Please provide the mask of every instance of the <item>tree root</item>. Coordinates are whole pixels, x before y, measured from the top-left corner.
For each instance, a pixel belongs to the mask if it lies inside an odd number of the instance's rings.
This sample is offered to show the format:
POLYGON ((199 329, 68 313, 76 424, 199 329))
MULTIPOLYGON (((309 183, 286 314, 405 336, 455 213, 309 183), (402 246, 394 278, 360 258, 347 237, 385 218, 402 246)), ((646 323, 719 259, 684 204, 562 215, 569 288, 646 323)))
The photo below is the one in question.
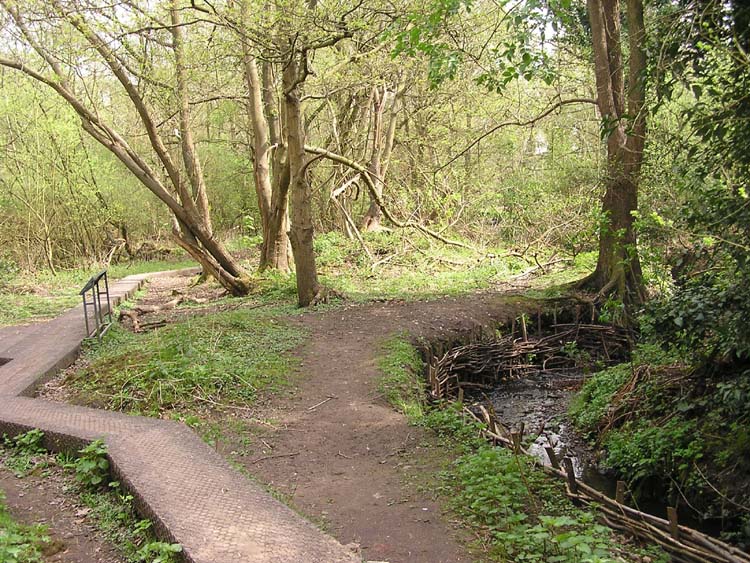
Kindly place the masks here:
POLYGON ((345 294, 331 288, 322 285, 318 287, 318 288, 310 304, 313 306, 321 304, 325 304, 329 303, 333 299, 337 299, 346 300, 345 294))

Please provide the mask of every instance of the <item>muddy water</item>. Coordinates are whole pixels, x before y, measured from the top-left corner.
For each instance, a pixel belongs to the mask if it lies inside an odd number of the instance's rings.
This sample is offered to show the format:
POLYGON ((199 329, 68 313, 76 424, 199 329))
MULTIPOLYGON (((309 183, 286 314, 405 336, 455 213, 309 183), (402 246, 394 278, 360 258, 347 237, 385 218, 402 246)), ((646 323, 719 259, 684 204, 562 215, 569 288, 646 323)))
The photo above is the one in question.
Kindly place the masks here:
POLYGON ((494 407, 499 420, 511 431, 518 431, 523 424, 524 436, 538 436, 528 449, 530 453, 539 458, 542 463, 550 464, 544 447, 552 446, 558 459, 570 456, 577 478, 608 494, 614 494, 615 481, 602 474, 596 464, 595 453, 573 429, 567 418, 567 410, 574 393, 579 390, 585 379, 583 372, 555 373, 541 371, 521 379, 512 379, 501 382, 488 396, 494 407))

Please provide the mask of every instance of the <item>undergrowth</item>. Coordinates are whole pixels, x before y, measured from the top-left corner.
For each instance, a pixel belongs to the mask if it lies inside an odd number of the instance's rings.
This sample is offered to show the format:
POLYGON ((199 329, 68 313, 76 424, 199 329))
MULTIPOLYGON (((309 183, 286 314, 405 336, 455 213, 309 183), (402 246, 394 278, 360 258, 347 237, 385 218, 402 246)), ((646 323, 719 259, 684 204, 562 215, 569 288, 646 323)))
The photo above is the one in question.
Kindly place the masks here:
POLYGON ((316 261, 323 282, 356 301, 365 301, 373 299, 426 299, 467 293, 497 287, 535 264, 530 256, 527 261, 503 247, 484 247, 473 249, 445 245, 412 232, 399 230, 361 233, 372 256, 371 260, 357 241, 348 239, 338 232, 323 233, 315 238, 316 261))
POLYGON ((608 527, 597 524, 595 512, 575 507, 567 497, 562 483, 551 479, 535 466, 532 458, 515 454, 508 449, 490 446, 478 436, 478 423, 465 421, 459 407, 432 410, 424 416, 420 424, 431 429, 460 454, 442 474, 440 490, 450 509, 477 538, 475 547, 482 552, 482 560, 495 562, 594 563, 640 560, 646 554, 652 561, 668 562, 668 557, 655 547, 643 548, 616 534, 608 527))
MULTIPOLYGON (((110 481, 109 462, 107 458, 107 446, 99 439, 81 449, 75 457, 65 454, 53 455, 46 453, 42 445, 44 434, 36 429, 11 438, 4 436, 0 456, 4 465, 14 470, 18 477, 24 478, 41 470, 47 474, 56 472, 65 479, 64 490, 73 495, 86 508, 78 511, 112 546, 120 552, 128 563, 175 563, 177 554, 182 551, 181 546, 160 541, 154 536, 151 520, 139 518, 135 510, 133 497, 116 481, 110 481), (19 468, 24 468, 24 472, 18 472, 19 468)), ((3 505, 0 494, 0 560, 4 563, 42 563, 45 545, 50 543, 49 530, 43 526, 20 526, 10 519, 3 505)))
POLYGON ((10 515, 4 501, 6 496, 0 490, 0 560, 4 563, 43 563, 45 548, 50 542, 46 526, 40 524, 29 526, 17 523, 10 515))
POLYGON ((623 364, 599 372, 587 381, 571 405, 570 414, 579 430, 603 448, 602 464, 620 479, 627 481, 636 502, 678 506, 681 514, 695 523, 705 525, 708 529, 741 546, 750 546, 750 430, 750 370, 730 370, 709 377, 698 368, 689 369, 684 363, 689 354, 676 351, 665 351, 653 344, 641 344, 636 349, 633 364, 623 364))
POLYGON ((251 405, 262 392, 276 391, 288 384, 290 375, 298 364, 289 352, 303 341, 304 331, 280 320, 272 310, 240 309, 191 317, 150 332, 134 334, 118 326, 112 328, 101 343, 92 343, 85 353, 85 367, 69 375, 65 382, 74 390, 77 401, 114 410, 157 416, 168 411, 178 411, 183 414, 230 405, 251 405))

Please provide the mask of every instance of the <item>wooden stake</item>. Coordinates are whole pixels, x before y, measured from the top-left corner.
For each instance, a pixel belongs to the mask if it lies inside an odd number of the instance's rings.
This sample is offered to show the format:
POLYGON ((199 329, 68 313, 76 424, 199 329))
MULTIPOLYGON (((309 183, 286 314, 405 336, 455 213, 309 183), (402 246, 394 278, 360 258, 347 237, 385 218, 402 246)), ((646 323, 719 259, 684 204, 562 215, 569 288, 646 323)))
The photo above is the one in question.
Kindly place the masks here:
POLYGON ((550 461, 551 466, 556 469, 560 470, 560 465, 553 447, 547 446, 549 447, 544 447, 550 461))
POLYGON ((463 387, 459 387, 458 390, 458 399, 457 399, 459 404, 463 404, 464 400, 464 389, 463 387))
POLYGON ((572 461, 569 457, 564 457, 562 462, 566 475, 569 488, 572 494, 578 495, 578 487, 576 479, 573 468, 572 461))
POLYGON ((526 318, 525 314, 521 314, 521 325, 523 338, 524 342, 527 342, 528 340, 527 328, 526 323, 526 318))
POLYGON ((513 445, 513 450, 515 454, 519 454, 521 450, 521 440, 522 434, 518 432, 512 432, 511 437, 513 445))
POLYGON ((677 510, 675 507, 667 507, 667 514, 669 522, 670 533, 674 539, 679 541, 679 528, 677 510))
POLYGON ((620 504, 625 504, 625 498, 626 482, 618 480, 616 486, 616 502, 620 504))
POLYGON ((537 321, 538 337, 541 338, 542 336, 542 328, 541 309, 538 309, 537 316, 537 321))

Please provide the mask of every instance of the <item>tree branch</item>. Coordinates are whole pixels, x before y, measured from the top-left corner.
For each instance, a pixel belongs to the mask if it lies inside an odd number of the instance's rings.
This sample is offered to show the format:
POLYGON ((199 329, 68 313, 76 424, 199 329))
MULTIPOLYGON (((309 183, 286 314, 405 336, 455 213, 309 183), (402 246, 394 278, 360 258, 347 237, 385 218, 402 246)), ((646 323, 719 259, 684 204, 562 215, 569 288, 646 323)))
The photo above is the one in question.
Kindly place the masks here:
MULTIPOLYGON (((371 198, 376 202, 387 219, 397 227, 402 228, 413 228, 445 244, 475 250, 470 246, 458 241, 449 239, 417 222, 411 221, 400 221, 396 219, 385 205, 373 181, 371 172, 364 166, 350 159, 322 148, 306 145, 304 147, 305 152, 321 156, 338 163, 349 167, 360 173, 366 185, 371 198)), ((382 182, 382 178, 377 180, 382 182)))
POLYGON ((496 125, 489 130, 478 137, 445 163, 438 167, 434 172, 436 173, 450 165, 483 140, 501 129, 510 126, 515 126, 524 127, 533 125, 564 105, 576 104, 580 103, 597 104, 597 100, 590 98, 571 98, 557 102, 535 117, 525 121, 516 120, 503 122, 496 125))

